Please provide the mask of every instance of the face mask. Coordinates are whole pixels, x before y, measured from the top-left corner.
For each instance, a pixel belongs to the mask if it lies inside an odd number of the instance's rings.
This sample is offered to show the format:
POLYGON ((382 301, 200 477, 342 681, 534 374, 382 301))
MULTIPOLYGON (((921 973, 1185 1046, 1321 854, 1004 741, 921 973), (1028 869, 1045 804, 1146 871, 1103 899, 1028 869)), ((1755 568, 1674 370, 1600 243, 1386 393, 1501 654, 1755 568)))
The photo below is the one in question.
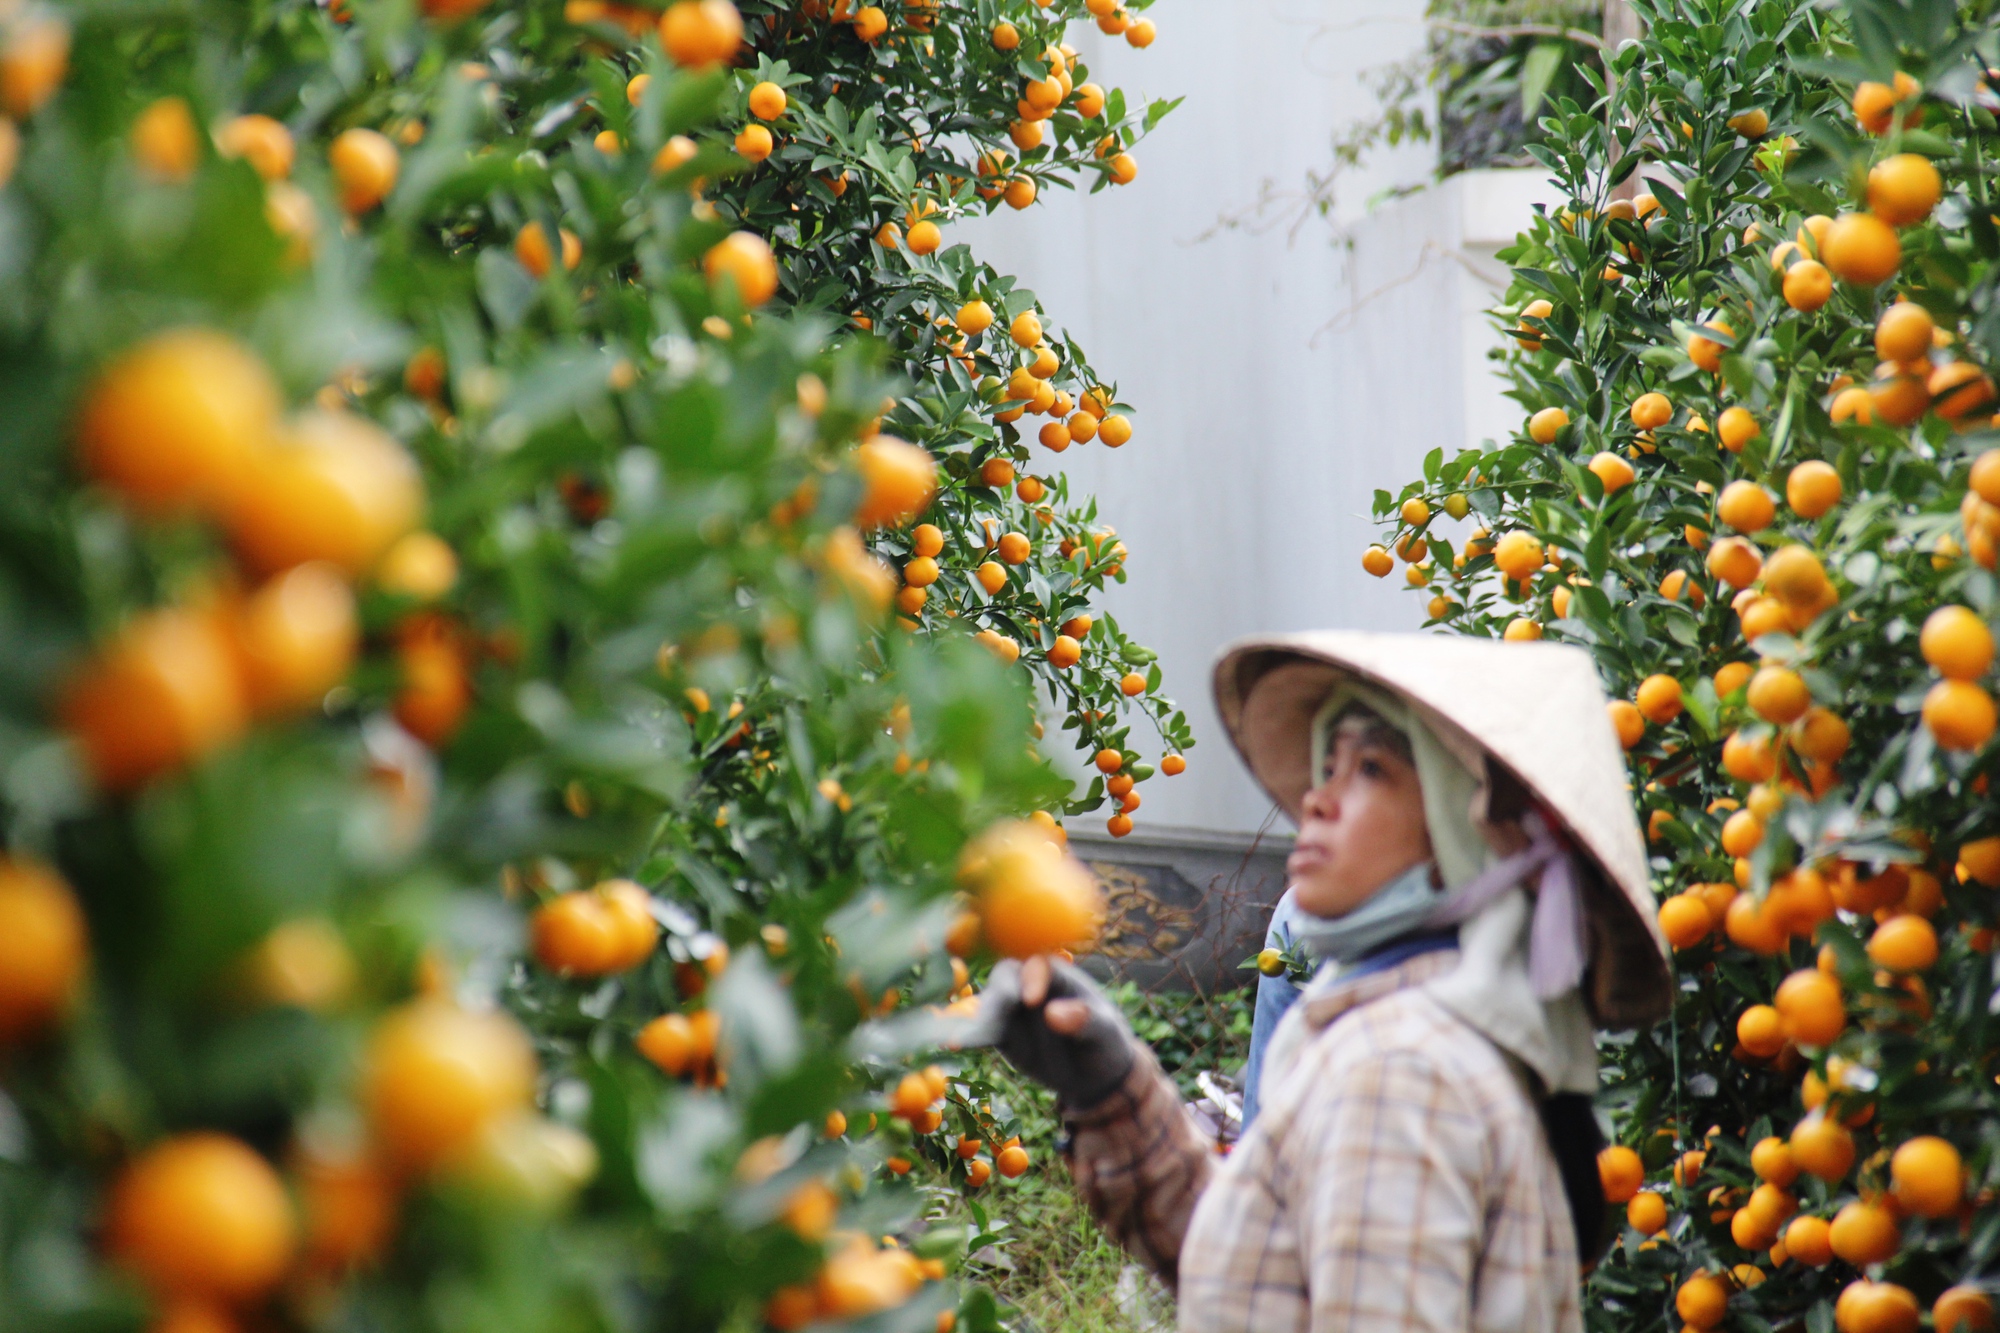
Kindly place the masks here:
POLYGON ((1324 918, 1299 910, 1294 935, 1305 945, 1315 960, 1333 960, 1343 966, 1357 961, 1380 947, 1416 930, 1446 893, 1432 884, 1433 862, 1426 861, 1418 864, 1380 889, 1363 904, 1339 918, 1324 918))

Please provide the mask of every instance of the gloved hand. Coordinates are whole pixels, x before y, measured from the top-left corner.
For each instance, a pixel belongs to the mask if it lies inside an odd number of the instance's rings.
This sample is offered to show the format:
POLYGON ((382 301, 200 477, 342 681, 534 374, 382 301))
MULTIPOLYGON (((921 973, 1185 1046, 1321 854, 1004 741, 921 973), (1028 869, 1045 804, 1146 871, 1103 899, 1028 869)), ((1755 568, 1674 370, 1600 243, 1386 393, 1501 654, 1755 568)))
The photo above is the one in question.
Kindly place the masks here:
POLYGON ((1138 1041, 1119 1010, 1085 972, 1071 964, 1044 956, 1022 962, 1009 959, 997 964, 980 996, 980 1008, 960 1044, 994 1046, 1021 1072, 1055 1091, 1066 1109, 1084 1110, 1104 1100, 1121 1085, 1137 1059, 1138 1041))

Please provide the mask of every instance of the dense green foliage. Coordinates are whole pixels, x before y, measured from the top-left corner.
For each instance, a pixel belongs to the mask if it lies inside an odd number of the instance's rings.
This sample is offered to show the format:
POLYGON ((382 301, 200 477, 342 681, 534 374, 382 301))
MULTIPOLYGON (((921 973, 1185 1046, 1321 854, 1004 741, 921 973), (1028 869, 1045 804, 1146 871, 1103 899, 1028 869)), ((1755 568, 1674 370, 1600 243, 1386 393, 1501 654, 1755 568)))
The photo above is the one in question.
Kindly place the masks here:
MULTIPOLYGON (((60 946, 0 958, 0 1328, 697 1329, 867 1316, 871 1328, 995 1327, 996 1302, 955 1280, 973 1213, 949 1136, 910 1179, 884 1167, 913 1137, 884 1097, 937 1037, 928 1007, 963 985, 943 947, 960 844, 996 817, 1097 808, 1037 752, 1038 712, 1146 780, 1158 755, 1193 744, 1146 651, 1098 615, 1074 667, 1048 661, 1059 623, 1086 611, 1127 554, 1053 472, 1038 503, 981 477, 989 461, 1029 462, 1003 393, 1038 349, 1005 336, 1035 298, 957 245, 924 257, 880 244, 881 224, 988 210, 975 159, 1006 141, 1017 98, 1083 5, 912 4, 873 40, 813 9, 748 0, 733 65, 668 60, 653 11, 591 4, 268 0, 130 8, 55 3, 0 9, 0 934, 59 942, 62 912, 24 886, 52 867, 82 904, 89 976, 42 1013, 18 989, 60 946), (917 608, 855 529, 879 494, 853 449, 878 428, 924 445, 937 461, 942 574, 917 608), (233 1234, 190 1193, 106 1192, 194 1131, 227 1134, 278 1173, 293 1203, 233 1234), (635 967, 549 967, 579 949, 529 912, 616 877, 638 882, 663 943, 635 967), (532 1040, 538 1076, 514 1090, 507 1024, 436 1054, 455 1075, 397 1063, 396 1022, 454 1007, 509 1012, 532 1040), (137 441, 134 467, 213 446, 214 487, 159 505, 80 437, 137 441), (446 1108, 462 1092, 467 1120, 451 1155, 387 1151, 399 1104, 446 1108), (227 336, 162 378, 136 387, 131 349, 187 325, 227 336), (789 93, 768 161, 735 152, 750 89, 768 78, 789 93), (640 1058, 639 1031, 718 1016, 716 1057, 640 1058), (353 130, 397 164, 381 202, 354 197, 353 130), (332 432, 345 480, 291 490, 311 432, 332 432), (268 163, 231 138, 241 113, 274 117, 292 152, 268 163), (165 1253, 200 1268, 235 1239, 251 1277, 171 1277, 165 1253), (992 595, 973 576, 1013 530, 1030 546, 992 595), (990 333, 963 338, 937 323, 977 296, 1000 315, 990 333), (254 448, 226 458, 230 432, 178 426, 241 417, 254 448), (760 303, 762 250, 731 233, 769 238, 777 293, 760 303), (888 1235, 925 1257, 923 1273, 876 1247, 888 1235), (291 554, 319 555, 304 602, 291 554), (994 48, 1000 20, 1018 24, 1019 53, 994 48)), ((1088 117, 1067 93, 1044 146, 1008 159, 1008 179, 1097 187, 1167 107, 1129 111, 1114 89, 1088 117)), ((943 1107, 996 1146, 1014 1127, 959 1083, 943 1107)), ((1073 344, 1049 337, 1072 414, 1100 382, 1073 344)), ((903 503, 865 541, 900 563, 915 541, 903 503)))

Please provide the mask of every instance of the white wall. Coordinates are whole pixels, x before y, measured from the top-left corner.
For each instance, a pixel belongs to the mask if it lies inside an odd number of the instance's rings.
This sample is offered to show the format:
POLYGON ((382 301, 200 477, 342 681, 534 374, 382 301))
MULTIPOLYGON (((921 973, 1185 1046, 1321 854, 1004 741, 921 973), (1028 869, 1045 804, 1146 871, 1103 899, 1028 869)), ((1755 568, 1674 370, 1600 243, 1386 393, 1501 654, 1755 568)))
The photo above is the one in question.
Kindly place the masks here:
MULTIPOLYGON (((1051 190, 1040 207, 952 229, 1004 272, 1017 273, 1135 407, 1135 438, 1121 450, 1073 446, 1059 462, 1129 545, 1129 583, 1106 600, 1126 631, 1161 652, 1167 690, 1187 708, 1200 743, 1184 776, 1147 783, 1138 827, 1251 832, 1265 820, 1270 805, 1241 772, 1209 703, 1208 669, 1220 644, 1252 632, 1343 626, 1415 629, 1424 615, 1399 573, 1379 582, 1360 571, 1372 494, 1420 476, 1423 454, 1512 427, 1481 355, 1492 336, 1481 311, 1492 299, 1492 216, 1526 215, 1517 181, 1486 182, 1468 196, 1464 177, 1369 211, 1371 196, 1430 181, 1435 155, 1427 144, 1382 152, 1338 185, 1337 228, 1315 216, 1296 228, 1214 230, 1220 214, 1254 202, 1265 182, 1293 190, 1329 160, 1332 135, 1378 107, 1358 75, 1401 58, 1422 42, 1423 0, 1243 0, 1217 8, 1169 0, 1152 8, 1160 37, 1144 52, 1078 24, 1071 38, 1101 85, 1186 100, 1136 152, 1141 171, 1134 184, 1085 197, 1051 190)), ((1036 446, 1038 468, 1058 464, 1036 446)))

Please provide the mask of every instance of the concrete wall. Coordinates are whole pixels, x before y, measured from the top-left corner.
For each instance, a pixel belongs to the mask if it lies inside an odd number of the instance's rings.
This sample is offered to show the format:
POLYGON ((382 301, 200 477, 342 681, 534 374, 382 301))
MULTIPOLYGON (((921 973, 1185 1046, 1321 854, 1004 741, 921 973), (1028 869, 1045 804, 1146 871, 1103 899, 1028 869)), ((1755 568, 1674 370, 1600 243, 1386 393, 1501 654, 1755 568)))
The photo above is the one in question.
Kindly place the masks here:
POLYGON ((1339 184, 1335 217, 1264 229, 1217 229, 1218 216, 1253 203, 1265 185, 1290 191, 1329 160, 1332 135, 1378 108, 1359 75, 1405 56, 1422 41, 1423 0, 1245 0, 1220 8, 1168 0, 1153 9, 1161 35, 1145 52, 1079 24, 1071 37, 1100 83, 1138 94, 1187 98, 1138 149, 1137 182, 1086 197, 1051 191, 1038 208, 952 229, 1003 270, 1020 275, 1134 407, 1135 439, 1115 453, 1097 445, 1070 449, 1059 462, 1129 545, 1129 582, 1106 605, 1128 631, 1160 652, 1168 691, 1188 709, 1200 744, 1185 775, 1147 783, 1133 844, 1151 829, 1248 833, 1265 824, 1271 807, 1239 768, 1209 704, 1208 667, 1221 644, 1252 632, 1340 626, 1416 629, 1424 614, 1398 574, 1379 582, 1360 571, 1372 494, 1420 475, 1423 455, 1511 428, 1515 415, 1483 361, 1493 336, 1482 313, 1501 274, 1491 258, 1538 192, 1531 173, 1478 173, 1368 208, 1391 187, 1425 187, 1435 162, 1428 145, 1384 151, 1339 184))

